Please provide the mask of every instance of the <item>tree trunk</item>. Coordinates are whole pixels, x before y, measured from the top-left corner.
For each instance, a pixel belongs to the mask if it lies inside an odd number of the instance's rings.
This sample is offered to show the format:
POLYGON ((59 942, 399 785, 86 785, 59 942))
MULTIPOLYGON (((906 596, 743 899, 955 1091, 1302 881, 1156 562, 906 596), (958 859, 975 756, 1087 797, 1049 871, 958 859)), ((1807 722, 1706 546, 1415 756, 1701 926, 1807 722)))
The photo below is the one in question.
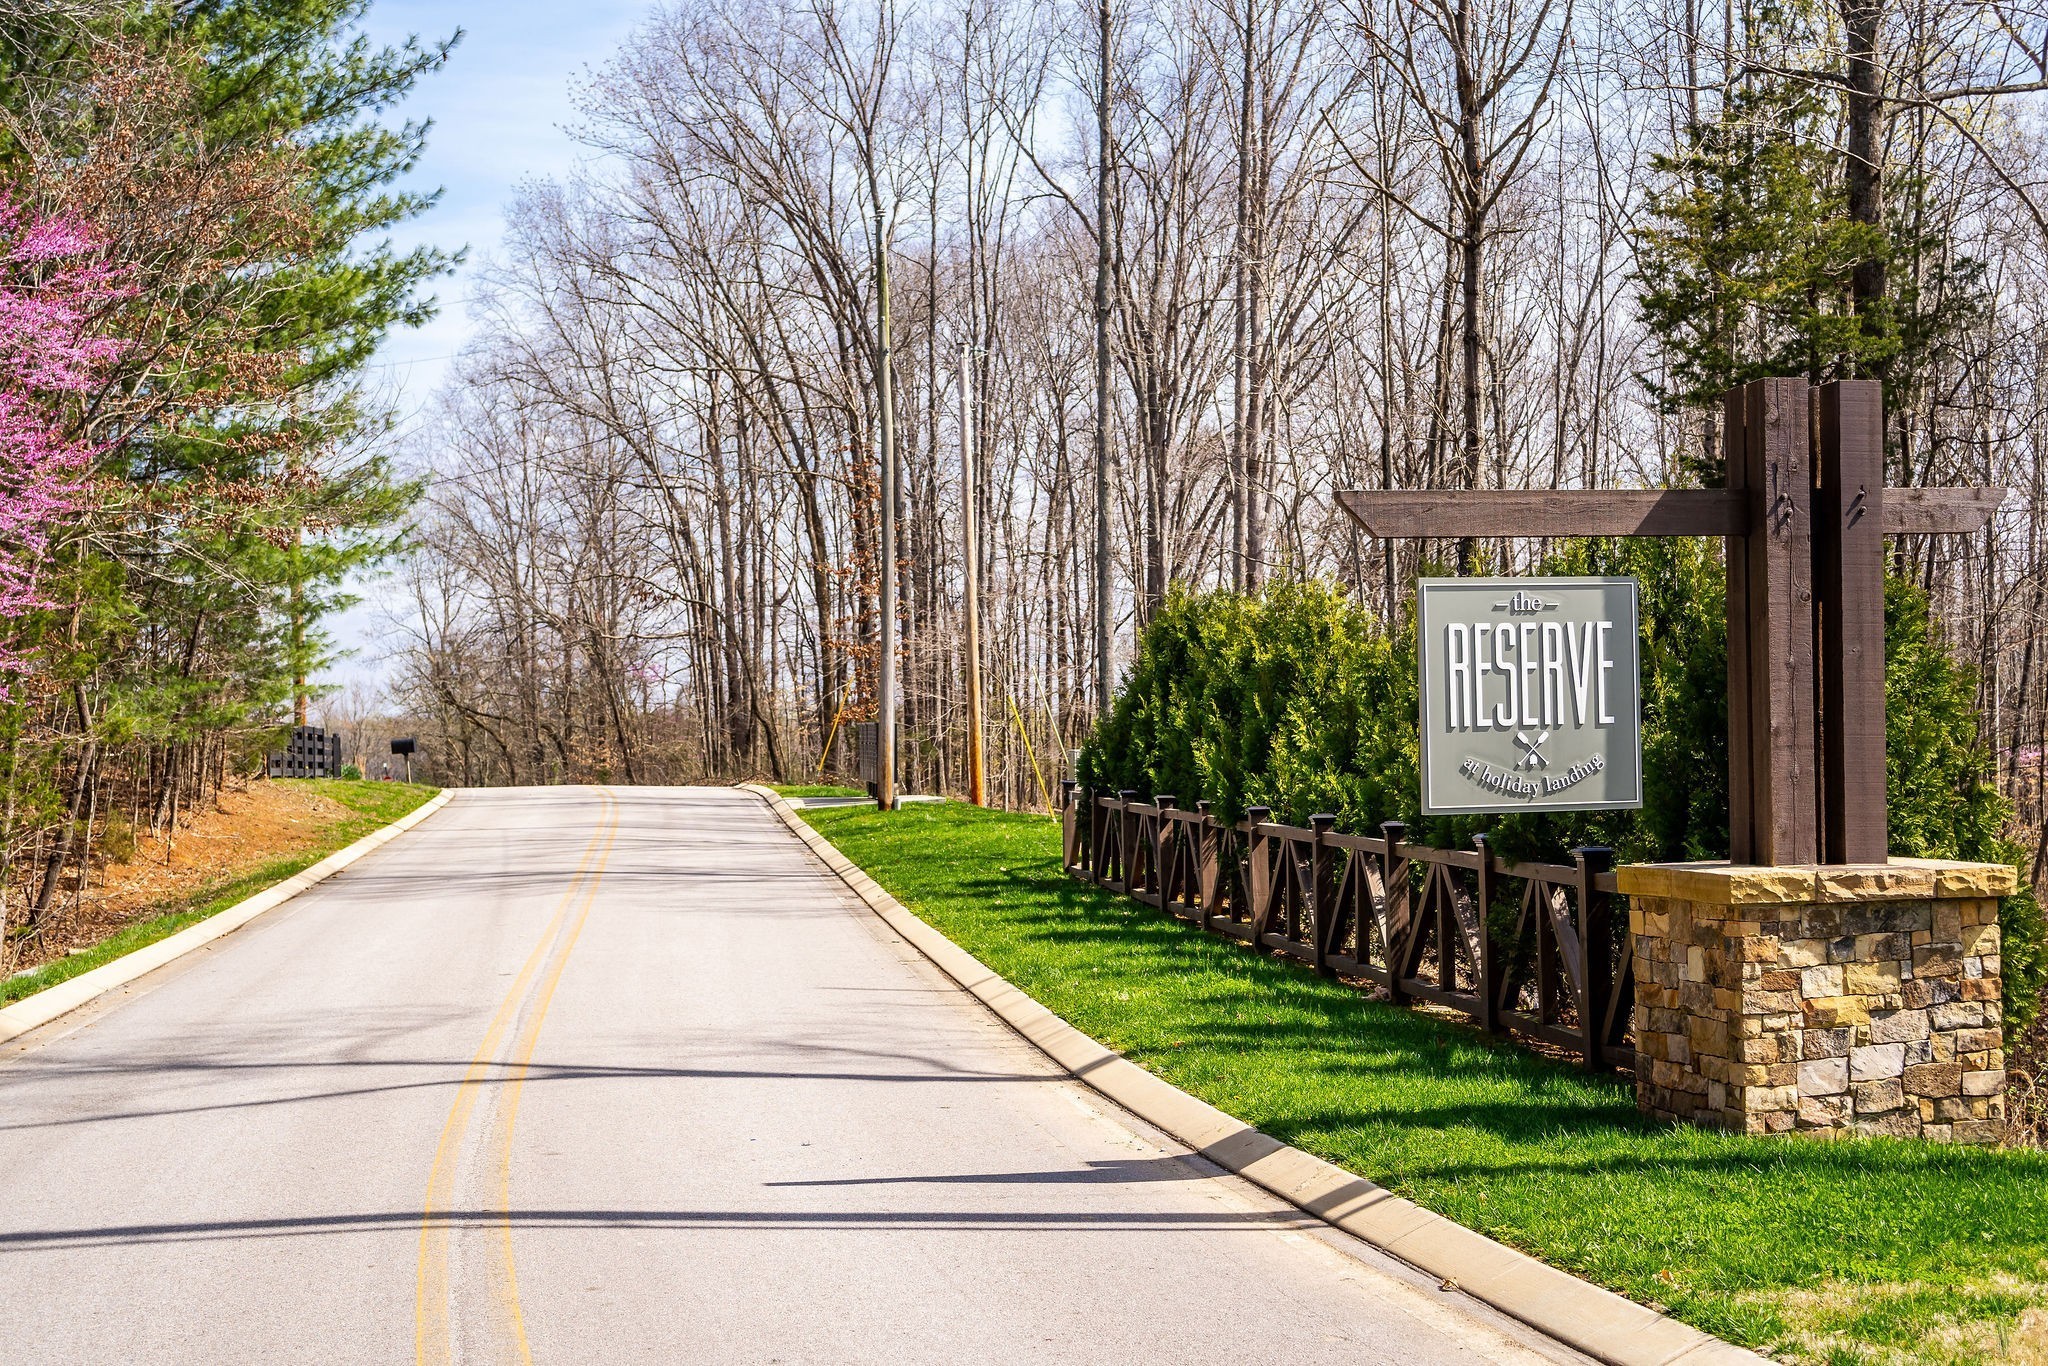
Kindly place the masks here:
POLYGON ((1110 364, 1109 341, 1111 247, 1110 243, 1112 23, 1110 0, 1098 0, 1098 83, 1096 101, 1098 120, 1096 222, 1097 257, 1094 287, 1095 377, 1094 483, 1095 487, 1095 645, 1096 703, 1099 712, 1106 713, 1110 704, 1111 676, 1111 563, 1109 549, 1109 482, 1110 364))
MULTIPOLYGON (((1462 396, 1461 413, 1461 485, 1469 490, 1479 488, 1481 472, 1481 280, 1485 206, 1485 171, 1480 142, 1481 99, 1474 62, 1474 40, 1469 0, 1459 0, 1456 13, 1458 75, 1459 137, 1463 173, 1461 255, 1462 280, 1461 335, 1462 396)), ((1477 540, 1468 537, 1458 543, 1458 567, 1461 574, 1470 572, 1477 540)))
POLYGON ((1241 40, 1242 56, 1237 126, 1238 156, 1235 215, 1234 276, 1233 426, 1231 451, 1233 490, 1233 587, 1249 592, 1257 585, 1254 565, 1262 553, 1262 505, 1255 490, 1253 440, 1251 286, 1252 149, 1255 0, 1246 0, 1241 40))
POLYGON ((52 902, 61 879, 62 868, 71 857, 80 823, 95 781, 99 752, 96 740, 88 735, 83 747, 62 830, 54 839, 46 858, 40 885, 28 915, 27 925, 32 929, 39 925, 52 902))
MULTIPOLYGON (((1884 0, 1841 0, 1841 11, 1847 48, 1846 131, 1844 154, 1844 183, 1850 221, 1882 230, 1885 224, 1883 174, 1885 112, 1876 47, 1883 17, 1884 0)), ((1886 262, 1881 250, 1856 263, 1852 276, 1852 295, 1866 338, 1880 329, 1887 287, 1886 262)), ((1883 363, 1859 367, 1882 379, 1883 363)))

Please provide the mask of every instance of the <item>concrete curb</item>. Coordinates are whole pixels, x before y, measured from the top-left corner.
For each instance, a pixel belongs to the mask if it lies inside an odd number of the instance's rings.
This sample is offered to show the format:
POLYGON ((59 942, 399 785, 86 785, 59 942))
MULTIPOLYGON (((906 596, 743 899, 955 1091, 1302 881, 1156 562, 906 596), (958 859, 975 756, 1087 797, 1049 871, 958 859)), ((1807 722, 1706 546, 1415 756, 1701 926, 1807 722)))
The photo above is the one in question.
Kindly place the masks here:
POLYGON ((1214 1162, 1308 1212, 1609 1366, 1703 1366, 1707 1363, 1757 1363, 1767 1360, 1487 1238, 1319 1158, 1283 1144, 1166 1082, 1068 1025, 909 911, 807 824, 773 790, 749 783, 741 789, 763 798, 789 829, 897 933, 1071 1075, 1214 1162))
POLYGON ((226 909, 154 943, 0 1009, 0 1045, 35 1029, 222 937, 330 877, 428 818, 451 801, 454 790, 446 789, 392 823, 331 854, 310 867, 226 909))

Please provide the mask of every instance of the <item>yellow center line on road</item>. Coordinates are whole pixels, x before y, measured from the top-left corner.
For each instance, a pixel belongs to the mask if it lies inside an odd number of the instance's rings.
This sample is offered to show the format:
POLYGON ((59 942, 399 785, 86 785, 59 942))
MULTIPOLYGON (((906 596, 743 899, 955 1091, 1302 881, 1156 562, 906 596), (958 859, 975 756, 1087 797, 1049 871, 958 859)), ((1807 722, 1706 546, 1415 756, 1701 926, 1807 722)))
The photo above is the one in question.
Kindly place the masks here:
POLYGON ((516 1048, 502 1120, 503 1133, 499 1170, 500 1244, 502 1257, 499 1303, 507 1318, 520 1361, 532 1363, 519 1296, 512 1233, 511 1184, 515 1130, 524 1083, 552 998, 596 899, 618 829, 618 821, 614 817, 601 853, 585 885, 581 909, 563 940, 528 1015, 516 1048))
POLYGON ((482 1083, 493 1069, 492 1055, 517 1012, 530 983, 545 959, 601 848, 607 857, 616 831, 616 801, 610 792, 600 789, 606 805, 564 892, 533 949, 495 1013, 459 1087, 438 1141, 423 1210, 417 1268, 415 1347, 419 1364, 451 1360, 448 1271, 448 1228, 436 1218, 436 1208, 447 1206, 455 1178, 454 1150, 481 1093, 482 1083))

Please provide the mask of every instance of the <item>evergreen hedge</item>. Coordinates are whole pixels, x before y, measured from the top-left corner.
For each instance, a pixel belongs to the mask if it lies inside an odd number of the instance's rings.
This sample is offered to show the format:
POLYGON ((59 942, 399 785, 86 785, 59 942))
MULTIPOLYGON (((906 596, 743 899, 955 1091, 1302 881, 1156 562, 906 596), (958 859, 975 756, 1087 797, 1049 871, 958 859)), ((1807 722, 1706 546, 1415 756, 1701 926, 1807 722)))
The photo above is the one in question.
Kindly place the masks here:
MULTIPOLYGON (((1457 848, 1482 831, 1509 856, 1563 860, 1574 845, 1608 844, 1621 862, 1725 857, 1728 849, 1724 581, 1720 559, 1703 539, 1569 542, 1543 568, 1550 574, 1633 574, 1641 583, 1645 805, 1638 811, 1423 818, 1419 812, 1417 660, 1412 617, 1389 632, 1372 613, 1331 582, 1278 582, 1255 595, 1175 592, 1149 624, 1125 683, 1083 750, 1078 776, 1085 785, 1175 795, 1184 806, 1206 798, 1227 821, 1258 805, 1295 824, 1318 812, 1335 813, 1340 830, 1369 834, 1384 820, 1406 821, 1412 840, 1457 848)), ((1934 630, 1926 596, 1912 583, 1892 578, 1886 591, 1889 830, 1892 853, 2012 863, 2024 869, 2024 853, 2008 834, 2011 810, 1989 779, 1991 760, 1977 725, 1975 671, 1951 655, 1934 630)), ((2016 1037, 2037 1013, 2048 968, 2048 934, 2034 893, 2025 889, 2003 906, 2006 1024, 2016 1037)))

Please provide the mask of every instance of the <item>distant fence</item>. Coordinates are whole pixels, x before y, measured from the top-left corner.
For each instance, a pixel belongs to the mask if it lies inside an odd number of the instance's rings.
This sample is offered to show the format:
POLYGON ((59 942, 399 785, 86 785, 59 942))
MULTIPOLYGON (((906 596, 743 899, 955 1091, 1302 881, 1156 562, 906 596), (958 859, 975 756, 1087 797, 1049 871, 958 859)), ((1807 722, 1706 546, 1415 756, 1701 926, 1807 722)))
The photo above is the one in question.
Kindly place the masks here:
POLYGON ((1463 1013, 1489 1032, 1512 1030, 1577 1054, 1590 1071, 1632 1066, 1633 955, 1624 903, 1618 893, 1609 849, 1578 848, 1570 866, 1509 860, 1493 854, 1480 836, 1471 852, 1409 844, 1401 823, 1385 823, 1374 837, 1339 833, 1333 816, 1315 815, 1305 827, 1274 822, 1268 808, 1254 807, 1235 825, 1218 820, 1205 801, 1183 810, 1171 794, 1140 802, 1135 791, 1089 793, 1063 783, 1063 863, 1068 873, 1240 942, 1294 958, 1327 975, 1374 981, 1398 1004, 1422 1000, 1463 1013))

